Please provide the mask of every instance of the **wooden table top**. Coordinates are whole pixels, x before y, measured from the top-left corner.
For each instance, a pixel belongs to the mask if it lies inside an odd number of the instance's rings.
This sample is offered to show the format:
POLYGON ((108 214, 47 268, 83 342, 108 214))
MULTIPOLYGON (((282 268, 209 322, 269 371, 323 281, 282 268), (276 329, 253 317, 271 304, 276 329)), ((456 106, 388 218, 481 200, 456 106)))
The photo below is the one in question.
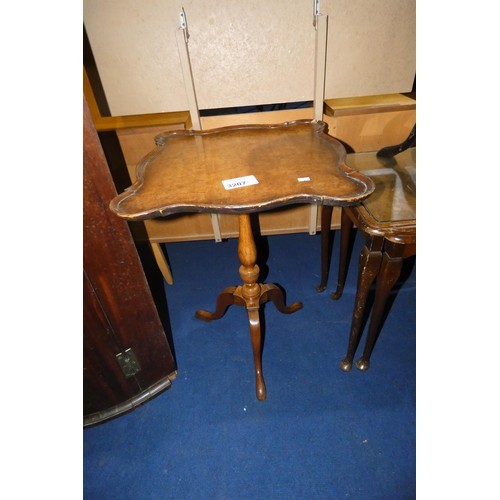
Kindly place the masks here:
POLYGON ((137 181, 124 192, 113 199, 110 204, 111 209, 121 217, 131 220, 144 220, 182 212, 249 213, 297 203, 319 204, 335 206, 348 206, 358 203, 374 191, 374 183, 370 178, 352 169, 345 164, 346 153, 342 144, 327 134, 325 123, 305 120, 274 125, 242 125, 202 131, 174 131, 159 135, 156 139, 157 147, 137 165, 137 181))

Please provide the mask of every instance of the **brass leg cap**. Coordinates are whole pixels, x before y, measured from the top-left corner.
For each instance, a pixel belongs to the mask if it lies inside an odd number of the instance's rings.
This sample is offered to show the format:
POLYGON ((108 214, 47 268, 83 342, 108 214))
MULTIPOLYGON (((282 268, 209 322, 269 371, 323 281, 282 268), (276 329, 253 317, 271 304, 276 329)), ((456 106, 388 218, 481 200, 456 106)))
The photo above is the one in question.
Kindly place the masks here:
POLYGON ((346 358, 341 361, 340 366, 341 370, 345 372, 349 372, 351 370, 352 366, 352 361, 351 361, 346 358))
POLYGON ((369 361, 366 360, 362 358, 360 358, 356 363, 356 367, 361 371, 365 371, 369 369, 369 361))

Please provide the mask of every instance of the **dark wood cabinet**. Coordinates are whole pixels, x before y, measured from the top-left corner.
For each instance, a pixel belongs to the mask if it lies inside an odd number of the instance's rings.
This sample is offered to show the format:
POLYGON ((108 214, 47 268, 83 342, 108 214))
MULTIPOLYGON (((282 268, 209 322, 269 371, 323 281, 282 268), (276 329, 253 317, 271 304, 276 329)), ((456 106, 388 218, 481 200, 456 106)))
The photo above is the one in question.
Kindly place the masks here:
POLYGON ((171 386, 176 374, 176 365, 165 331, 127 222, 116 216, 109 208, 109 202, 117 194, 109 168, 86 102, 84 97, 83 124, 83 354, 83 370, 84 426, 100 423, 131 410, 171 386))

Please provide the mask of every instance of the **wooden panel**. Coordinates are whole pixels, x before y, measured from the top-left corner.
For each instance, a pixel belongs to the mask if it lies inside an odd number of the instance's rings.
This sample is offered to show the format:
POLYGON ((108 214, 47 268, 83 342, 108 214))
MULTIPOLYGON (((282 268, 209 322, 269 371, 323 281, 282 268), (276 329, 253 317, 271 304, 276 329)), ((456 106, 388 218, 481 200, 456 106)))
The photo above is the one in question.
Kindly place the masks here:
POLYGON ((136 399, 142 402, 153 396, 159 387, 167 388, 175 372, 175 363, 138 255, 127 224, 110 211, 109 202, 117 194, 87 105, 84 99, 83 212, 83 262, 85 278, 84 285, 84 397, 87 422, 94 423, 132 408, 136 399), (128 349, 132 349, 142 369, 128 379, 119 368, 115 355, 128 349))
POLYGON ((352 152, 362 152, 375 151, 385 146, 398 144, 404 141, 407 137, 416 121, 416 110, 406 110, 381 113, 355 114, 337 117, 324 116, 324 120, 328 125, 330 135, 337 138, 352 149, 352 152))
POLYGON ((97 412, 106 410, 134 397, 141 390, 135 378, 128 379, 124 377, 116 360, 116 354, 121 352, 121 347, 112 334, 94 290, 88 278, 84 272, 83 283, 83 323, 84 327, 83 346, 83 405, 84 415, 89 415, 97 412))
MULTIPOLYGON (((128 115, 188 110, 188 102, 181 69, 176 37, 179 27, 179 13, 184 6, 189 28, 189 51, 199 109, 205 109, 312 100, 314 88, 315 30, 313 26, 313 0, 254 0, 243 2, 228 0, 174 0, 167 2, 156 0, 137 1, 133 0, 84 0, 82 16, 112 115, 128 115)), ((325 98, 330 98, 406 92, 411 91, 415 73, 415 0, 358 0, 321 0, 321 12, 328 16, 328 33, 325 98)))
MULTIPOLYGON (((309 232, 310 205, 299 205, 297 206, 285 207, 278 209, 262 212, 258 214, 260 232, 263 236, 279 234, 285 234, 305 232, 309 232)), ((238 237, 238 215, 220 214, 220 220, 221 230, 223 238, 233 238, 238 237)), ((335 206, 330 228, 337 229, 340 227, 340 213, 335 206)), ((321 228, 321 207, 319 207, 316 229, 318 232, 321 228)))
POLYGON ((349 116, 361 114, 381 113, 395 111, 416 110, 416 100, 409 95, 399 94, 387 94, 379 95, 332 99, 326 99, 324 103, 325 105, 325 115, 338 117, 343 116, 349 116))
POLYGON ((309 222, 310 206, 306 205, 297 205, 294 206, 263 212, 259 215, 260 226, 262 234, 279 234, 301 232, 309 232, 309 222))
POLYGON ((210 215, 206 213, 194 213, 188 214, 176 215, 163 219, 144 221, 150 240, 157 243, 172 241, 186 241, 194 239, 206 240, 214 238, 210 215))
POLYGON ((313 119, 313 107, 309 108, 302 108, 287 110, 274 111, 251 113, 230 114, 202 117, 201 122, 203 130, 206 130, 221 127, 245 124, 274 124, 303 119, 313 119))
MULTIPOLYGON (((149 241, 161 243, 181 241, 202 240, 214 239, 210 218, 209 214, 187 214, 180 216, 171 216, 164 220, 157 220, 145 221, 148 227, 149 241)), ((259 218, 262 235, 285 234, 309 231, 309 206, 303 206, 291 207, 260 213, 259 218)), ((238 216, 229 214, 219 214, 221 233, 224 239, 238 237, 238 216)), ((335 208, 332 219, 331 228, 337 230, 340 226, 340 219, 335 208)), ((316 228, 320 230, 320 219, 321 207, 319 207, 318 222, 316 228)))

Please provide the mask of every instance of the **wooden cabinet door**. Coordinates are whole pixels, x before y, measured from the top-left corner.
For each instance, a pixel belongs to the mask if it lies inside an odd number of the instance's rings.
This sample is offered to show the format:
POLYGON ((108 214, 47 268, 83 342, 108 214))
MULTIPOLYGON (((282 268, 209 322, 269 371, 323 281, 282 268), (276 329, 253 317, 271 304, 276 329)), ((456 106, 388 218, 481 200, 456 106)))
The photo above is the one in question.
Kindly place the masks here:
POLYGON ((84 97, 83 206, 83 369, 84 427, 102 422, 131 410, 170 386, 176 374, 176 365, 138 254, 127 223, 111 212, 109 202, 117 193, 96 131, 84 97))

